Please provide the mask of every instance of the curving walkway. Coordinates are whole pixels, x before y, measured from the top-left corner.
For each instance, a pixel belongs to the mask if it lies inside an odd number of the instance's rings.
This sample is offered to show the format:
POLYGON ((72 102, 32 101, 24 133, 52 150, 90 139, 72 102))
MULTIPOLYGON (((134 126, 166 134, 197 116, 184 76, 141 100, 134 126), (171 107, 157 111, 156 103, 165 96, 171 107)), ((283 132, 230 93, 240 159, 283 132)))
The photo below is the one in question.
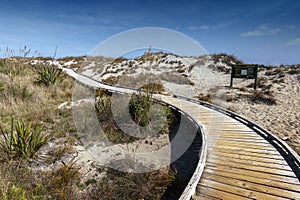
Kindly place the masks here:
MULTIPOLYGON (((198 166, 195 173, 181 198, 182 199, 189 199, 192 195, 192 199, 229 199, 231 200, 240 199, 300 199, 300 171, 299 166, 300 160, 298 155, 282 141, 257 125, 229 111, 222 109, 210 109, 213 108, 218 108, 211 105, 185 98, 176 98, 168 96, 159 95, 155 95, 156 98, 177 107, 189 115, 203 127, 206 139, 206 151, 201 153, 198 166)), ((101 83, 88 77, 77 73, 70 69, 62 68, 63 72, 71 76, 83 84, 95 88, 101 88, 122 93, 134 93, 134 90, 126 88, 116 87, 101 83)))
POLYGON ((165 96, 162 100, 178 107, 199 121, 203 126, 206 137, 208 147, 207 152, 207 156, 204 170, 196 189, 196 193, 193 197, 193 199, 265 199, 300 199, 300 185, 299 176, 295 174, 299 172, 299 166, 290 166, 286 158, 282 156, 279 149, 275 147, 268 141, 252 129, 231 117, 214 110, 205 107, 201 105, 183 100, 165 96))

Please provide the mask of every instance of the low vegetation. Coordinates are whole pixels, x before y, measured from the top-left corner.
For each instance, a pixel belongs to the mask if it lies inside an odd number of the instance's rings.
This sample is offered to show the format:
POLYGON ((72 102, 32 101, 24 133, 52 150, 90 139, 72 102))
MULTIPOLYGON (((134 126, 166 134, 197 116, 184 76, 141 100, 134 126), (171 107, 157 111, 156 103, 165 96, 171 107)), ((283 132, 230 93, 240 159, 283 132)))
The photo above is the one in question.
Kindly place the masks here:
POLYGON ((1 149, 5 152, 8 157, 10 157, 15 158, 13 157, 28 159, 34 158, 37 152, 42 146, 46 144, 48 140, 48 136, 47 135, 43 135, 42 132, 43 128, 39 127, 33 128, 31 123, 27 124, 19 120, 18 119, 15 125, 13 119, 11 119, 11 127, 9 131, 8 132, 4 131, 0 126, 0 131, 4 139, 3 143, 0 140, 0 145, 1 149))
MULTIPOLYGON (((65 200, 80 199, 109 199, 114 196, 124 199, 159 199, 173 179, 168 168, 161 171, 143 174, 123 173, 110 169, 103 169, 104 178, 97 181, 82 182, 81 166, 76 163, 71 159, 66 159, 73 150, 74 143, 79 143, 72 117, 71 111, 65 108, 58 109, 58 104, 71 100, 73 80, 66 76, 62 76, 60 70, 48 65, 42 66, 31 66, 24 57, 2 60, 0 70, 0 97, 1 103, 0 110, 1 116, 0 157, 0 199, 30 200, 35 199, 61 199, 65 200), (50 150, 48 143, 54 144, 50 150), (85 190, 88 186, 92 190, 85 190)), ((124 133, 116 125, 111 114, 111 104, 109 94, 100 91, 98 100, 95 106, 98 112, 104 113, 102 122, 104 122, 108 131, 109 139, 117 143, 128 143, 137 139, 124 133)), ((162 90, 161 86, 153 83, 151 90, 162 90)), ((136 106, 142 102, 135 102, 136 106)))
POLYGON ((257 103, 261 103, 269 105, 274 105, 276 104, 276 100, 273 95, 273 94, 268 91, 254 91, 252 95, 251 94, 250 99, 253 101, 251 102, 257 103))
MULTIPOLYGON (((70 100, 73 81, 70 77, 62 77, 54 68, 42 74, 36 67, 30 65, 32 58, 26 58, 26 51, 24 56, 16 57, 10 56, 0 60, 0 111, 1 115, 0 126, 0 199, 14 200, 37 199, 77 199, 76 195, 73 191, 77 190, 75 183, 76 179, 75 176, 71 176, 69 172, 73 170, 74 166, 70 167, 71 163, 65 159, 64 164, 60 163, 54 164, 56 159, 54 154, 51 154, 51 149, 47 147, 50 142, 58 146, 63 145, 71 146, 68 144, 76 140, 74 124, 70 119, 71 113, 66 110, 58 110, 58 104, 70 100), (48 165, 52 164, 53 168, 48 165)), ((49 70, 44 66, 40 66, 40 69, 49 70)))
POLYGON ((122 199, 126 200, 137 199, 146 199, 157 200, 161 199, 168 186, 169 186, 174 182, 175 178, 175 174, 166 170, 162 170, 151 172, 137 174, 135 173, 128 173, 117 171, 118 170, 109 169, 107 172, 107 177, 96 183, 97 189, 90 194, 90 198, 95 200, 98 199, 122 199))
POLYGON ((38 66, 36 71, 38 75, 35 81, 38 84, 48 86, 51 84, 53 84, 57 83, 61 81, 61 70, 56 67, 52 66, 42 65, 43 66, 38 66))
POLYGON ((212 99, 210 94, 201 94, 203 93, 199 94, 199 95, 195 97, 199 100, 204 101, 210 103, 212 102, 212 99))

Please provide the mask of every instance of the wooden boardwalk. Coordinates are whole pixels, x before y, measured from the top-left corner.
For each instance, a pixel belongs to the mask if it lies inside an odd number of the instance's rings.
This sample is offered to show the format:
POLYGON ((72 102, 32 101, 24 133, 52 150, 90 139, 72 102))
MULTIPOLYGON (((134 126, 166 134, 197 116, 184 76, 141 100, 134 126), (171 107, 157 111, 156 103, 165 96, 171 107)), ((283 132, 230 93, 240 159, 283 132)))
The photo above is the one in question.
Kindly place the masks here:
MULTIPOLYGON (((179 108, 192 117, 203 126, 207 141, 207 156, 204 170, 196 189, 196 193, 192 198, 196 200, 201 199, 226 199, 230 200, 241 199, 260 199, 264 200, 273 199, 300 199, 300 183, 299 156, 296 155, 298 163, 293 162, 289 166, 287 156, 291 155, 295 157, 294 152, 291 153, 290 147, 276 149, 273 145, 275 141, 272 138, 268 140, 261 136, 255 131, 239 121, 229 116, 195 103, 189 101, 167 96, 157 95, 157 98, 179 108)), ((123 93, 135 93, 132 89, 123 88, 111 86, 77 73, 70 69, 62 68, 63 72, 71 76, 86 86, 94 88, 101 88, 123 93)))
POLYGON ((239 199, 300 199, 300 182, 296 175, 283 156, 269 142, 245 125, 228 116, 200 105, 171 97, 161 97, 163 101, 173 105, 181 109, 196 119, 202 124, 206 134, 208 146, 207 158, 203 174, 198 185, 193 199, 228 199, 232 200, 239 199))

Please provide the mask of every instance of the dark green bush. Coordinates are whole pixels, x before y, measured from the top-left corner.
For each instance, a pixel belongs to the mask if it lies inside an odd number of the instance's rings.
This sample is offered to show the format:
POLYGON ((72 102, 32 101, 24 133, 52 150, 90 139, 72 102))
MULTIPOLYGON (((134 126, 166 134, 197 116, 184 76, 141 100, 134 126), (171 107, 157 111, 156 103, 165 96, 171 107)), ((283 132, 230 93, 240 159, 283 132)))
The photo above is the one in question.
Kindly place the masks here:
POLYGON ((32 128, 32 123, 26 124, 18 119, 16 125, 14 125, 14 121, 12 118, 11 123, 10 131, 8 132, 5 131, 0 127, 1 134, 3 135, 4 139, 5 140, 0 142, 0 147, 6 152, 8 156, 13 157, 17 157, 26 159, 34 157, 39 149, 45 144, 46 144, 48 140, 47 136, 42 134, 42 127, 32 128))
POLYGON ((35 82, 38 84, 48 86, 52 84, 53 84, 57 83, 61 81, 61 70, 53 66, 49 66, 43 65, 44 66, 40 66, 37 70, 38 76, 35 82))

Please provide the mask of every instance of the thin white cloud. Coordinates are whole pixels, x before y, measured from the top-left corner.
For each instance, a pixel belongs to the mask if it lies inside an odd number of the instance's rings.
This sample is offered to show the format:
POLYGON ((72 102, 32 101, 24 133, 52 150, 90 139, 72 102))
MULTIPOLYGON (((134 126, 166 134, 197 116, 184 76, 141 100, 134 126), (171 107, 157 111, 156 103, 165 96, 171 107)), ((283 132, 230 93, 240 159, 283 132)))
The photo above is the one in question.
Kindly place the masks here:
POLYGON ((260 36, 271 35, 279 33, 282 30, 279 28, 272 28, 265 24, 261 25, 256 29, 255 30, 242 33, 241 35, 245 37, 260 36))
POLYGON ((207 25, 195 26, 191 26, 187 28, 190 30, 215 30, 228 26, 225 24, 219 24, 217 25, 207 25))
POLYGON ((287 42, 286 44, 292 46, 296 45, 300 45, 300 37, 298 38, 297 38, 287 42))
POLYGON ((211 27, 207 25, 203 25, 201 26, 192 26, 188 27, 188 29, 193 30, 207 30, 211 29, 211 27))

